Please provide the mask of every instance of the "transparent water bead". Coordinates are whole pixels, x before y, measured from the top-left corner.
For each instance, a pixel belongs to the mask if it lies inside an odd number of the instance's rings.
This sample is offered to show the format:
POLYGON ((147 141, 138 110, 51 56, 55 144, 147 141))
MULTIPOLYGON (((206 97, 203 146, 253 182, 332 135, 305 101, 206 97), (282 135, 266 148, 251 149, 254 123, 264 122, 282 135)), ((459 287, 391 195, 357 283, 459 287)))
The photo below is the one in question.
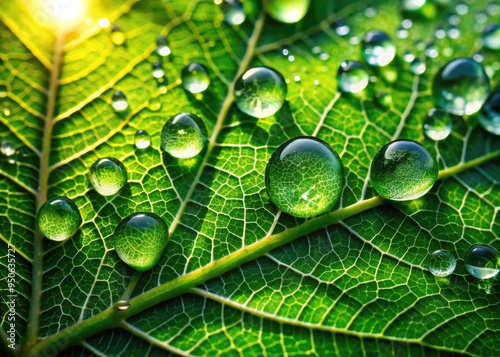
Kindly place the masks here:
POLYGON ((183 68, 181 75, 182 83, 185 89, 194 94, 199 93, 205 91, 208 87, 210 83, 210 79, 208 75, 208 71, 206 67, 202 64, 197 62, 192 62, 183 68))
POLYGON ((140 149, 144 149, 149 147, 151 143, 151 138, 147 131, 143 130, 138 130, 135 135, 135 144, 136 148, 140 149))
POLYGON ((446 250, 438 250, 430 254, 427 258, 427 265, 429 270, 434 276, 443 277, 452 274, 456 267, 456 260, 452 253, 446 250))
POLYGON ((118 25, 114 24, 112 27, 110 35, 110 38, 113 44, 117 45, 115 46, 120 46, 124 44, 126 39, 124 32, 121 29, 118 25))
POLYGON ((246 17, 245 11, 242 3, 238 0, 214 0, 215 4, 219 5, 220 8, 224 14, 224 18, 225 22, 231 25, 240 25, 245 21, 246 17))
POLYGON ((433 85, 433 94, 436 104, 446 112, 457 115, 468 115, 476 113, 481 107, 489 95, 490 89, 489 79, 482 65, 469 58, 458 58, 450 61, 440 69, 434 78, 433 85))
POLYGON ((426 64, 418 58, 415 58, 410 64, 410 65, 409 69, 411 73, 416 75, 420 75, 424 73, 426 69, 426 64))
POLYGON ((426 3, 426 0, 402 0, 401 2, 401 6, 402 10, 411 12, 420 10, 426 3))
POLYGON ((341 63, 337 73, 337 80, 341 91, 347 93, 357 93, 365 89, 369 82, 369 75, 361 63, 353 60, 348 60, 341 63))
POLYGON ((235 87, 235 102, 238 108, 247 115, 258 118, 264 118, 273 115, 282 108, 286 98, 287 92, 287 85, 284 78, 280 73, 273 69, 268 67, 254 67, 245 72, 237 81, 235 87))
POLYGON ((90 168, 90 181, 94 189, 102 196, 109 196, 114 195, 122 189, 126 183, 128 178, 127 171, 122 162, 115 158, 109 157, 97 160, 90 168))
POLYGON ((349 25, 347 25, 343 19, 339 19, 335 21, 334 20, 333 26, 337 35, 342 36, 346 36, 350 33, 350 29, 349 25))
POLYGON ((308 10, 310 5, 311 0, 265 0, 266 4, 266 12, 273 18, 278 21, 286 23, 295 23, 299 21, 304 17, 308 10))
POLYGON ((7 140, 5 140, 1 142, 0 147, 0 153, 5 156, 7 157, 11 157, 15 155, 17 150, 13 143, 7 140))
POLYGON ((343 185, 343 165, 337 153, 324 141, 311 137, 297 137, 282 144, 272 155, 266 167, 265 174, 266 187, 271 201, 281 210, 295 217, 312 217, 330 211, 339 199, 343 185))
POLYGON ((127 300, 120 300, 116 302, 115 305, 118 310, 123 311, 128 310, 130 307, 130 302, 127 300))
POLYGON ((362 55, 364 59, 369 65, 374 66, 380 66, 380 67, 388 65, 394 58, 396 53, 396 48, 394 43, 390 37, 386 33, 377 30, 373 30, 368 32, 365 36, 362 45, 362 55))
POLYGON ((157 78, 158 79, 163 77, 165 73, 162 65, 161 62, 156 61, 156 62, 153 63, 152 68, 153 77, 157 78))
POLYGON ((408 140, 397 140, 384 146, 377 152, 371 164, 370 174, 372 185, 380 195, 388 199, 398 201, 411 200, 422 196, 430 190, 436 181, 438 176, 438 165, 436 160, 425 147, 416 142, 408 140))
POLYGON ((153 213, 145 213, 139 212, 131 215, 122 220, 116 228, 113 237, 115 248, 118 255, 126 264, 139 271, 146 271, 152 268, 159 260, 168 242, 168 227, 161 217, 153 213))
POLYGON ((161 35, 157 37, 156 43, 157 47, 156 49, 156 53, 162 57, 165 57, 170 55, 171 53, 171 49, 168 42, 167 37, 161 35))
POLYGON ((424 122, 424 134, 431 139, 437 141, 443 140, 448 137, 452 130, 452 122, 449 114, 439 109, 433 108, 427 114, 427 116, 424 122))
POLYGON ((484 47, 485 47, 491 50, 500 50, 500 25, 498 24, 491 24, 487 26, 486 26, 483 32, 482 37, 484 47))
POLYGON ((482 127, 489 132, 496 135, 500 135, 500 90, 492 94, 487 100, 483 106, 479 114, 479 122, 482 127))
POLYGON ((62 241, 67 239, 74 235, 82 223, 82 218, 79 210, 75 203, 71 199, 64 197, 57 196, 50 199, 44 204, 41 207, 37 216, 37 224, 40 231, 47 238, 54 241, 62 241))
POLYGON ((125 111, 128 107, 128 102, 126 97, 122 91, 118 90, 116 90, 113 95, 112 98, 112 105, 113 109, 117 112, 121 112, 125 111))
POLYGON ((207 142, 207 130, 205 124, 202 119, 195 115, 190 113, 180 113, 169 119, 163 126, 161 134, 161 145, 164 151, 165 151, 174 157, 183 159, 194 157, 203 150, 207 142))
POLYGON ((500 256, 497 250, 488 245, 481 244, 477 244, 470 247, 464 258, 467 270, 470 274, 479 279, 488 279, 497 275, 499 271, 499 262, 500 256))

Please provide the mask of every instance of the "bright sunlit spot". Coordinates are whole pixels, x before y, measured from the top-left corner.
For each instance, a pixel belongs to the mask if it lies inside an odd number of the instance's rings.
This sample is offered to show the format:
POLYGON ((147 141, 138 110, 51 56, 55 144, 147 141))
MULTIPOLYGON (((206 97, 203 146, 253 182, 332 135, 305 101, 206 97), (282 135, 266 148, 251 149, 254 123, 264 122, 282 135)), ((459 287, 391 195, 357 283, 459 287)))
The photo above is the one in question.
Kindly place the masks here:
POLYGON ((57 30, 65 32, 72 30, 81 24, 87 13, 89 5, 89 0, 25 0, 35 19, 43 25, 55 27, 57 30))

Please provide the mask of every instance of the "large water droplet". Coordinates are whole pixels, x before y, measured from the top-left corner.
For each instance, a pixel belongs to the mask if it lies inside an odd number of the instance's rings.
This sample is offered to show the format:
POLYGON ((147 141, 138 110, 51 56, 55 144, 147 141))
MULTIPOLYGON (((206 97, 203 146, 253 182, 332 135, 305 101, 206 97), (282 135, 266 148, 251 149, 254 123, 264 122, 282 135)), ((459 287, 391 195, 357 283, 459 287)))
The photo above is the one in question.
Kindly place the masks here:
POLYGON ((299 137, 287 141, 276 150, 271 157, 266 167, 265 176, 266 187, 271 201, 281 210, 295 217, 312 217, 330 211, 339 199, 343 184, 343 165, 338 155, 327 143, 313 137, 299 137))
POLYGON ((185 89, 194 94, 199 93, 205 91, 208 87, 210 83, 210 79, 206 68, 203 64, 196 62, 192 62, 183 68, 181 75, 182 82, 185 89))
POLYGON ((310 5, 310 0, 266 0, 266 10, 269 15, 276 20, 286 23, 295 23, 299 21, 304 17, 308 10, 310 5))
POLYGON ((396 48, 394 43, 390 37, 385 33, 381 31, 375 30, 368 32, 365 36, 362 45, 362 55, 365 60, 369 65, 374 66, 385 66, 389 64, 394 58, 396 53, 396 48))
POLYGON ((427 149, 420 144, 416 142, 408 140, 397 140, 384 146, 378 151, 373 160, 371 166, 371 182, 378 193, 382 196, 389 199, 397 201, 411 200, 422 196, 429 191, 436 181, 438 176, 438 165, 436 159, 429 153, 427 149))
POLYGON ((74 202, 70 199, 65 197, 56 196, 48 200, 39 210, 37 218, 37 224, 40 231, 44 236, 51 240, 58 241, 62 241, 74 235, 82 223, 82 218, 78 208, 74 202))
POLYGON ((113 237, 116 251, 118 255, 126 264, 139 271, 145 271, 151 269, 159 260, 168 242, 168 227, 161 217, 153 213, 134 213, 121 221, 116 228, 113 237))
POLYGON ((490 86, 488 77, 482 65, 472 59, 466 58, 458 58, 449 62, 440 69, 436 75, 433 82, 433 94, 437 105, 447 112, 455 115, 474 114, 479 110, 485 101, 489 94, 490 86))
POLYGON ((357 93, 365 89, 369 82, 369 75, 360 62, 349 60, 341 63, 337 73, 337 78, 340 90, 347 93, 357 93))
POLYGON ((135 146, 139 149, 144 149, 150 146, 151 142, 151 138, 147 131, 143 130, 138 130, 135 135, 135 146))
POLYGON ((237 81, 235 87, 235 102, 238 108, 243 112, 251 116, 258 118, 268 117, 275 114, 283 105, 285 101, 287 92, 287 86, 282 74, 271 68, 265 67, 254 67, 245 72, 237 81))
POLYGON ((119 46, 123 45, 126 39, 126 38, 124 33, 118 25, 114 24, 112 27, 111 31, 110 36, 112 43, 118 46, 119 46))
POLYGON ((456 267, 456 260, 452 253, 446 250, 437 250, 428 256, 427 261, 427 265, 430 272, 434 275, 439 277, 443 277, 452 274, 456 267))
POLYGON ((426 64, 418 58, 415 58, 411 63, 409 69, 411 73, 416 75, 420 75, 424 73, 426 69, 426 64))
POLYGON ((239 25, 243 23, 246 19, 246 15, 242 3, 238 0, 215 0, 215 3, 219 5, 224 14, 224 19, 228 24, 233 25, 239 25))
POLYGON ((487 100, 483 106, 480 112, 479 117, 479 122, 482 127, 489 132, 496 135, 500 135, 500 90, 492 94, 487 100))
POLYGON ((402 0, 401 2, 401 6, 402 10, 412 12, 420 10, 426 3, 426 0, 402 0))
POLYGON ((152 72, 154 77, 158 79, 163 77, 165 73, 161 62, 156 61, 158 62, 154 62, 152 66, 152 72))
POLYGON ((125 167, 122 162, 115 158, 103 158, 96 161, 90 168, 90 181, 95 190, 100 194, 104 196, 110 196, 115 194, 123 188, 127 181, 127 172, 125 167))
POLYGON ((161 137, 161 146, 165 151, 174 157, 179 158, 190 158, 195 156, 202 151, 206 144, 207 140, 207 132, 205 124, 202 119, 191 113, 180 113, 169 119, 162 128, 161 137))
POLYGON ((161 35, 159 37, 158 35, 156 42, 157 46, 156 51, 157 54, 163 57, 165 57, 171 54, 171 50, 169 46, 167 38, 161 35))
POLYGON ((125 111, 128 107, 128 102, 126 97, 122 91, 118 90, 116 90, 113 95, 112 98, 112 105, 113 109, 117 112, 121 112, 125 111))
POLYGON ((500 25, 496 24, 487 25, 483 32, 482 37, 484 47, 485 47, 492 50, 499 50, 500 48, 500 25))
POLYGON ((449 114, 439 109, 432 108, 427 114, 426 120, 424 122, 424 134, 431 139, 436 141, 443 140, 448 137, 452 130, 452 124, 451 119, 449 114))
POLYGON ((500 256, 497 250, 488 245, 480 244, 475 244, 467 252, 464 259, 466 264, 466 268, 470 274, 479 279, 486 279, 491 278, 497 275, 499 271, 499 262, 500 256))

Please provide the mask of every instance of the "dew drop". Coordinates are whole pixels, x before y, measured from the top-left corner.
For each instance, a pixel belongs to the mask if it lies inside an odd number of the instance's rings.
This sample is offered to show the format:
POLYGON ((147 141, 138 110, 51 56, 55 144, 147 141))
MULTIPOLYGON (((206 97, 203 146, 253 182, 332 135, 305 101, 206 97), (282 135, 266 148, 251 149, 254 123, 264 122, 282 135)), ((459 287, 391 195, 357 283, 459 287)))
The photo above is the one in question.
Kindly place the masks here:
POLYGON ((162 57, 165 57, 170 55, 171 53, 171 49, 168 42, 167 37, 161 35, 157 37, 156 43, 157 47, 156 49, 156 53, 162 57))
POLYGON ((391 39, 386 33, 377 30, 373 30, 368 32, 365 36, 362 45, 362 55, 365 60, 369 65, 374 66, 385 66, 389 64, 394 58, 396 53, 396 48, 394 43, 391 39))
POLYGON ((116 90, 113 95, 112 98, 112 105, 113 109, 117 112, 121 112, 125 111, 128 107, 128 102, 126 97, 122 91, 118 90, 116 90))
POLYGON ((149 147, 151 143, 151 138, 147 131, 143 130, 138 130, 135 135, 135 144, 136 148, 140 149, 144 149, 149 147))
POLYGON ((482 37, 484 47, 485 47, 491 50, 500 50, 500 25, 496 24, 493 24, 486 26, 483 32, 482 37))
POLYGON ((427 265, 429 270, 434 276, 443 277, 447 276, 453 273, 456 267, 456 260, 452 253, 446 250, 438 250, 430 254, 427 258, 427 265))
POLYGON ((375 8, 371 7, 368 7, 364 9, 363 13, 365 17, 370 18, 374 18, 377 14, 377 10, 375 8))
POLYGON ((266 167, 265 174, 266 187, 271 201, 284 212, 296 217, 311 217, 330 211, 338 200, 342 191, 343 181, 343 166, 339 156, 326 142, 312 137, 298 137, 287 141, 276 150, 271 157, 266 167))
POLYGON ((403 55, 403 60, 406 62, 411 63, 415 58, 415 56, 411 51, 407 50, 406 50, 403 55))
POLYGON ((258 118, 264 118, 273 115, 282 108, 286 98, 287 92, 287 86, 282 74, 271 68, 267 67, 254 67, 245 72, 237 81, 235 87, 235 102, 238 108, 247 115, 258 118))
POLYGON ((490 86, 488 77, 482 65, 472 59, 466 58, 458 58, 450 61, 440 69, 434 78, 433 85, 433 93, 436 104, 446 112, 457 115, 469 115, 478 112, 490 93, 490 86))
POLYGON ((476 62, 480 63, 484 61, 484 57, 483 54, 479 53, 475 53, 472 57, 476 62))
POLYGON ((434 33, 435 37, 438 39, 444 39, 446 36, 446 31, 442 28, 437 28, 434 33))
POLYGON ((12 158, 16 153, 16 148, 13 143, 7 140, 5 140, 1 142, 0 147, 0 153, 8 158, 12 158))
POLYGON ((424 134, 431 139, 437 141, 443 140, 448 137, 452 130, 452 124, 451 119, 449 114, 439 109, 433 108, 427 114, 427 116, 424 122, 424 134))
POLYGON ((2 112, 6 118, 7 117, 10 116, 11 112, 11 111, 9 107, 3 107, 2 112))
POLYGON ((499 271, 499 264, 500 256, 497 250, 488 245, 480 244, 475 244, 467 252, 464 259, 467 271, 476 278, 481 279, 488 279, 497 275, 499 271))
POLYGON ((460 17, 458 15, 452 14, 454 15, 449 16, 448 21, 449 24, 453 26, 455 26, 459 24, 460 22, 460 17))
POLYGON ((95 190, 102 196, 109 196, 114 195, 120 191, 123 188, 127 181, 127 171, 122 162, 115 158, 110 157, 108 158, 103 158, 96 161, 90 168, 90 181, 95 190))
POLYGON ((427 149, 420 144, 416 142, 408 140, 397 140, 382 147, 375 156, 372 162, 370 175, 372 184, 378 193, 385 198, 397 201, 411 200, 422 196, 429 191, 436 181, 438 176, 438 165, 436 159, 429 153, 427 149))
POLYGON ((348 60, 341 63, 337 73, 337 78, 340 90, 346 93, 357 93, 361 91, 366 88, 369 82, 369 75, 361 63, 353 60, 348 60))
POLYGON ((415 58, 410 64, 410 65, 409 69, 411 73, 416 75, 420 75, 424 73, 426 69, 426 64, 418 58, 415 58))
POLYGON ((123 311, 128 310, 130 307, 130 302, 127 300, 120 300, 116 302, 115 305, 118 310, 123 311))
POLYGON ((484 24, 486 23, 488 19, 487 15, 483 12, 478 12, 477 14, 476 12, 475 18, 476 22, 480 24, 484 24))
POLYGON ((453 26, 449 28, 447 32, 448 37, 452 39, 456 39, 460 37, 460 30, 456 27, 453 26))
POLYGON ((495 16, 499 14, 500 12, 500 5, 495 2, 492 2, 488 5, 487 10, 488 14, 492 16, 495 16))
POLYGON ((401 3, 401 7, 403 11, 407 11, 412 12, 420 10, 426 3, 426 0, 402 0, 401 3))
POLYGON ((336 20, 333 25, 335 29, 336 34, 342 37, 345 36, 347 36, 350 32, 350 27, 341 19, 337 20, 336 20))
POLYGON ((180 113, 169 119, 162 128, 161 137, 161 145, 164 151, 165 151, 174 157, 183 159, 193 157, 202 151, 206 144, 207 140, 207 132, 205 124, 202 119, 195 115, 190 113, 180 113))
POLYGON ((491 133, 495 135, 500 135, 500 90, 490 95, 483 106, 479 114, 479 124, 486 130, 491 133))
POLYGON ((114 24, 113 23, 111 31, 110 36, 112 43, 116 45, 116 46, 120 46, 124 44, 125 42, 125 35, 124 33, 118 25, 114 24))
POLYGON ((243 5, 239 0, 215 0, 214 2, 218 5, 224 14, 224 18, 225 22, 231 25, 238 25, 242 24, 245 20, 246 16, 243 5))
POLYGON ((409 19, 404 19, 401 24, 401 27, 405 29, 410 29, 413 25, 413 21, 409 19))
POLYGON ((380 106, 384 108, 387 108, 391 106, 393 102, 393 98, 392 98, 391 94, 385 92, 381 92, 376 94, 375 99, 376 101, 379 105, 380 106))
POLYGON ((208 87, 210 83, 210 79, 206 68, 203 64, 196 62, 192 62, 183 68, 181 75, 182 82, 185 89, 194 94, 199 93, 205 91, 208 87))
POLYGON ((286 23, 295 23, 299 21, 304 17, 308 10, 310 5, 310 0, 266 0, 266 12, 273 18, 278 21, 286 23))
POLYGON ((396 32, 396 37, 400 39, 404 39, 408 38, 409 34, 408 30, 402 27, 399 27, 396 32))
POLYGON ((168 227, 161 217, 153 213, 145 213, 139 212, 131 215, 122 220, 116 228, 113 237, 115 248, 118 255, 126 264, 139 271, 146 271, 154 267, 160 258, 168 242, 168 227))
POLYGON ((432 43, 427 45, 425 51, 425 55, 429 58, 437 58, 439 54, 437 47, 432 43))
POLYGON ((156 62, 153 63, 152 68, 152 72, 154 77, 158 79, 163 77, 165 73, 162 65, 161 62, 156 61, 156 62))
POLYGON ((455 11, 456 9, 457 14, 462 15, 468 14, 467 13, 469 9, 466 3, 462 2, 461 2, 456 6, 455 11))
POLYGON ((56 196, 48 200, 40 209, 37 216, 37 224, 40 231, 47 238, 54 241, 62 241, 74 235, 82 223, 82 218, 78 208, 74 202, 70 199, 65 197, 56 196))

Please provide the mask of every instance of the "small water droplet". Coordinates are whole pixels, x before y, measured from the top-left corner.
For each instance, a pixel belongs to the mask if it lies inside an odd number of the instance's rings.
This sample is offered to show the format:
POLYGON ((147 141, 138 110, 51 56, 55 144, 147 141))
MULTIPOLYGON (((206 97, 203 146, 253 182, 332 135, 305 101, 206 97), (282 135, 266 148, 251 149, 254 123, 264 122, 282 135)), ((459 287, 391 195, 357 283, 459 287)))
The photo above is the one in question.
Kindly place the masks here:
POLYGON ((111 25, 109 19, 105 18, 100 18, 98 21, 98 25, 102 28, 104 29, 109 27, 111 25))
POLYGON ((206 68, 203 64, 196 62, 192 62, 183 68, 181 75, 182 82, 185 89, 194 94, 199 93, 205 91, 208 87, 210 83, 210 79, 206 68))
POLYGON ((476 22, 480 24, 484 24, 486 23, 488 19, 487 15, 483 12, 478 12, 477 14, 476 12, 475 18, 476 22))
POLYGON ((245 21, 246 17, 245 11, 242 3, 238 0, 215 0, 215 2, 220 8, 224 14, 224 18, 225 22, 231 25, 240 25, 245 21))
POLYGON ((380 195, 391 200, 402 201, 415 199, 422 196, 430 190, 436 181, 438 176, 438 165, 436 160, 425 147, 416 142, 408 140, 397 140, 382 147, 375 156, 371 164, 370 175, 371 181, 373 186, 380 195))
POLYGON ((463 2, 459 2, 461 3, 457 4, 455 9, 458 15, 463 15, 467 14, 469 9, 467 4, 463 2))
POLYGON ((411 63, 409 69, 411 73, 416 75, 420 75, 424 73, 426 69, 426 64, 418 58, 415 58, 411 63))
POLYGON ((121 29, 118 25, 114 24, 113 25, 111 31, 110 36, 112 43, 116 45, 116 46, 120 46, 124 44, 126 39, 124 32, 121 29))
POLYGON ((121 112, 125 111, 128 107, 128 102, 126 97, 122 91, 118 90, 116 90, 113 95, 112 98, 112 105, 113 109, 117 112, 121 112))
POLYGON ((139 149, 144 149, 149 147, 151 143, 151 138, 147 131, 143 130, 138 130, 135 135, 135 146, 139 149))
POLYGON ((333 25, 337 34, 338 35, 343 37, 344 36, 348 35, 350 32, 350 27, 341 19, 334 21, 333 25))
POLYGON ((122 260, 131 267, 139 271, 146 271, 154 267, 160 258, 168 242, 168 227, 161 217, 153 213, 149 213, 137 212, 125 218, 118 224, 112 237, 116 251, 121 260, 122 260))
POLYGON ((375 8, 371 7, 368 7, 364 9, 363 13, 365 17, 370 18, 374 18, 377 14, 377 10, 375 8))
POLYGON ((289 55, 291 56, 288 56, 288 61, 290 62, 294 62, 295 58, 293 55, 289 55))
POLYGON ((499 4, 495 2, 491 2, 488 6, 487 9, 487 13, 492 16, 495 16, 499 14, 500 12, 500 6, 499 4))
POLYGON ((360 44, 361 41, 359 37, 357 36, 353 36, 349 38, 349 43, 352 45, 356 45, 360 44))
POLYGON ((403 60, 406 62, 411 63, 415 58, 415 56, 411 51, 407 50, 406 50, 403 55, 403 60))
POLYGON ((456 260, 452 253, 446 250, 438 250, 430 254, 427 258, 427 265, 429 270, 434 276, 443 277, 447 276, 453 273, 456 267, 456 260))
POLYGON ((37 216, 37 224, 40 231, 44 236, 51 240, 58 241, 62 241, 67 239, 76 233, 82 222, 82 218, 78 208, 74 202, 70 199, 65 197, 56 196, 48 200, 40 209, 37 216))
POLYGON ((156 52, 159 55, 163 57, 169 56, 171 53, 171 49, 169 46, 168 39, 164 36, 161 35, 157 37, 156 44, 157 45, 156 52))
POLYGON ((437 28, 434 33, 437 40, 438 39, 444 39, 446 36, 446 31, 442 28, 437 28))
POLYGON ((281 0, 266 0, 266 12, 273 18, 278 21, 285 23, 295 23, 301 20, 306 14, 309 8, 311 0, 289 0, 285 1, 281 0))
POLYGON ((330 211, 338 200, 343 186, 343 166, 339 156, 327 143, 313 137, 299 137, 287 141, 276 150, 271 157, 266 167, 265 174, 266 187, 271 201, 281 210, 295 217, 310 217, 322 214, 330 211))
POLYGON ((322 60, 325 61, 329 59, 330 57, 328 53, 324 52, 320 52, 318 57, 322 60))
POLYGON ((460 17, 457 15, 453 14, 448 17, 448 21, 449 25, 456 26, 460 23, 460 17))
POLYGON ((410 29, 413 25, 413 21, 410 19, 404 19, 401 24, 401 26, 405 29, 410 29))
POLYGON ((408 30, 402 27, 399 27, 396 32, 396 37, 400 39, 404 39, 408 38, 409 34, 408 30))
POLYGON ((437 47, 432 43, 431 43, 427 45, 425 51, 425 55, 429 58, 437 58, 439 54, 437 47))
POLYGON ((488 279, 497 275, 499 271, 499 262, 500 256, 497 250, 488 245, 480 244, 475 244, 467 252, 464 258, 467 270, 470 274, 479 279, 488 279))
POLYGON ((114 195, 122 189, 127 182, 127 171, 122 162, 115 158, 110 157, 97 160, 90 168, 90 181, 94 189, 102 196, 109 196, 114 195))
POLYGON ((337 74, 337 80, 339 85, 339 89, 343 92, 348 93, 357 93, 361 91, 367 87, 369 80, 369 75, 361 63, 353 60, 343 61, 340 65, 337 74))
POLYGON ((401 0, 401 7, 403 11, 415 12, 419 10, 426 4, 426 0, 401 0))
POLYGON ((482 34, 483 46, 491 50, 500 50, 500 25, 496 24, 491 24, 487 26, 486 26, 482 34))
POLYGON ((452 124, 451 119, 449 114, 439 109, 433 108, 427 114, 427 116, 424 122, 424 134, 431 139, 437 141, 443 140, 448 137, 452 130, 452 124))
POLYGON ((476 62, 480 63, 484 61, 484 57, 482 53, 475 53, 472 57, 476 62))
POLYGON ((15 155, 17 150, 13 143, 7 140, 5 140, 1 142, 0 147, 0 153, 6 157, 9 163, 15 163, 14 156, 15 155))
POLYGON ((393 102, 392 95, 388 93, 384 92, 380 92, 376 94, 375 99, 377 103, 380 106, 384 108, 387 108, 391 106, 393 102))
POLYGON ((500 135, 500 90, 491 94, 481 109, 479 116, 479 122, 482 127, 489 132, 496 135, 500 135))
POLYGON ((2 111, 3 115, 7 117, 10 116, 11 112, 10 108, 8 107, 3 107, 2 111))
POLYGON ((456 27, 451 26, 447 31, 447 34, 449 38, 454 39, 456 39, 460 37, 460 30, 456 27))
POLYGON ((128 310, 130 308, 130 304, 128 300, 120 300, 116 302, 115 306, 116 306, 118 310, 123 311, 128 310))
POLYGON ((207 132, 205 124, 202 119, 195 115, 190 113, 180 113, 169 119, 163 126, 161 134, 161 145, 164 151, 165 151, 174 157, 183 159, 193 157, 202 151, 206 144, 207 140, 207 132))
POLYGON ((163 77, 165 73, 162 65, 161 62, 156 61, 156 62, 153 63, 152 68, 152 72, 154 77, 158 79, 163 77))
POLYGON ((320 81, 318 80, 314 80, 313 83, 316 87, 317 86, 320 84, 320 81))
POLYGON ((377 30, 373 30, 368 32, 365 36, 362 45, 362 55, 365 60, 369 65, 374 66, 385 66, 389 64, 394 58, 396 53, 396 48, 394 43, 386 33, 377 30))
POLYGON ((295 82, 300 82, 301 78, 299 74, 295 73, 294 74, 293 78, 295 82))
POLYGON ((490 86, 488 77, 482 65, 471 59, 467 58, 457 58, 449 62, 440 69, 434 78, 433 85, 433 93, 436 104, 446 112, 457 115, 469 115, 478 112, 490 93, 490 86))
POLYGON ((237 81, 235 87, 235 102, 238 108, 243 112, 251 116, 258 118, 264 118, 275 114, 283 105, 285 101, 287 92, 287 86, 282 74, 273 69, 268 67, 254 67, 245 72, 237 81))

